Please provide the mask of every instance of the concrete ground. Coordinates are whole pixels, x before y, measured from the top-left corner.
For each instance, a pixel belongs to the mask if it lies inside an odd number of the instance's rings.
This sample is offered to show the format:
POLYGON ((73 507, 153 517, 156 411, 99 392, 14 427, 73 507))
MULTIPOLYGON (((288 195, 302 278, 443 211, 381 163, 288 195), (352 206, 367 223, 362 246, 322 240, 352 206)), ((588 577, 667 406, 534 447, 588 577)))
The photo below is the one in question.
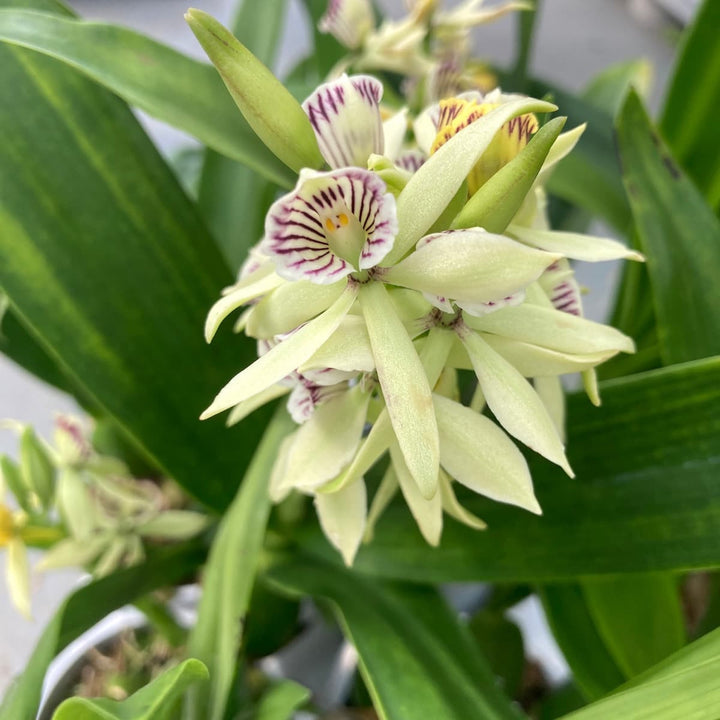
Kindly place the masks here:
MULTIPOLYGON (((544 0, 533 57, 534 73, 572 90, 581 90, 594 75, 611 63, 639 57, 650 59, 657 73, 651 105, 658 107, 674 56, 673 33, 661 18, 651 0, 583 0, 544 0)), ((4 691, 11 677, 22 669, 42 629, 56 607, 78 580, 78 572, 67 571, 33 578, 33 621, 24 621, 10 607, 4 587, 4 580, 0 577, 0 696, 4 691)), ((203 55, 182 18, 190 0, 70 0, 70 5, 87 18, 102 19, 131 26, 198 57, 203 55)), ((51 429, 55 412, 73 412, 76 406, 70 399, 36 380, 4 358, 0 356, 0 418, 10 417, 33 423, 45 436, 51 429)), ((522 618, 533 653, 545 656, 556 680, 565 672, 565 666, 548 633, 539 607, 532 605, 522 618)), ((609 291, 615 280, 616 268, 606 263, 604 267, 587 265, 579 271, 581 282, 592 290, 587 301, 589 316, 602 320, 608 307, 609 291)), ((283 50, 277 68, 282 74, 308 49, 310 30, 304 22, 298 0, 291 0, 289 18, 285 28, 283 50)), ((513 53, 513 25, 509 18, 476 31, 476 43, 481 54, 502 64, 510 61, 513 53)), ((171 152, 189 141, 182 134, 153 120, 143 118, 143 122, 164 152, 171 152)), ((232 4, 226 0, 193 0, 194 4, 225 21, 230 18, 232 4)), ((0 452, 15 454, 15 440, 9 432, 0 432, 0 452)), ((686 13, 693 0, 665 0, 686 13)), ((396 15, 401 5, 401 0, 387 0, 383 4, 396 15)), ((4 573, 4 556, 0 556, 0 573, 4 573)))

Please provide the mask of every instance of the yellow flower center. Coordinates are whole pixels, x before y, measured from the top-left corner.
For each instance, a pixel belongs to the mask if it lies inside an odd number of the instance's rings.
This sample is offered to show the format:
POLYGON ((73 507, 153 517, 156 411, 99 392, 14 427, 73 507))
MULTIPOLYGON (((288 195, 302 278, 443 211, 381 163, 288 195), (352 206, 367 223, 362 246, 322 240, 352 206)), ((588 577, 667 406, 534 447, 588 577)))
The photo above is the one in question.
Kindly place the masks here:
POLYGON ((0 547, 7 546, 10 541, 14 536, 15 526, 12 511, 4 505, 0 504, 0 547))
POLYGON ((329 246, 334 254, 344 259, 357 269, 362 249, 367 239, 367 234, 357 218, 349 212, 341 212, 325 215, 322 220, 329 246))
MULTIPOLYGON (((529 113, 512 119, 505 123, 485 151, 468 177, 468 188, 470 195, 474 194, 492 175, 515 157, 527 144, 530 138, 539 128, 536 117, 529 113)), ((500 103, 479 102, 473 99, 451 98, 440 101, 440 112, 438 124, 438 132, 431 148, 431 154, 435 152, 453 136, 500 105, 500 103)))

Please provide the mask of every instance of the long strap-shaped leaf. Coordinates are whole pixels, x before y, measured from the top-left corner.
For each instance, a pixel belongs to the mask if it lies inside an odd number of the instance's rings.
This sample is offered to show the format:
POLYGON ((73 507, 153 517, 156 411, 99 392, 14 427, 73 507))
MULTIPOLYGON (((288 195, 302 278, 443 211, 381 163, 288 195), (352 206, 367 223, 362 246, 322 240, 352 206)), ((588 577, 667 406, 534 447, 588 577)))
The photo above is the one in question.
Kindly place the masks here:
MULTIPOLYGON (((717 472, 720 431, 720 357, 634 376, 602 385, 603 407, 594 409, 582 396, 572 396, 568 411, 569 458, 578 478, 570 481, 544 463, 532 463, 536 492, 544 514, 538 518, 517 510, 475 498, 461 498, 468 508, 488 522, 488 530, 480 534, 448 522, 440 547, 430 553, 417 534, 406 508, 399 505, 390 508, 377 525, 373 542, 360 550, 355 565, 358 570, 379 575, 426 582, 477 580, 549 582, 555 580, 574 580, 579 576, 711 567, 720 567, 720 479, 717 472)), ((332 558, 324 539, 315 535, 304 538, 307 547, 332 558)))
MULTIPOLYGON (((95 403, 112 416, 161 467, 205 503, 220 509, 232 498, 237 480, 262 430, 264 415, 230 433, 213 424, 198 423, 198 415, 229 375, 255 358, 254 344, 224 335, 208 349, 201 335, 205 314, 231 276, 193 207, 124 103, 71 69, 31 51, 3 46, 0 51, 3 82, 0 88, 0 210, 0 283, 21 319, 48 352, 95 403)), ((39 7, 47 8, 55 4, 40 0, 39 7)))
POLYGON ((58 59, 74 67, 151 115, 189 133, 217 151, 252 167, 269 179, 288 187, 293 184, 293 174, 260 142, 237 109, 221 80, 212 66, 194 60, 164 45, 126 28, 94 22, 88 22, 34 10, 2 9, 0 13, 0 40, 30 48, 58 59))
POLYGON ((346 636, 359 652, 361 671, 381 720, 407 720, 411 718, 429 718, 447 720, 466 720, 473 718, 514 720, 521 717, 499 690, 493 674, 452 611, 434 589, 384 584, 364 578, 355 572, 337 568, 323 562, 299 558, 279 562, 269 571, 269 580, 281 589, 296 595, 309 595, 330 600, 337 610, 338 618, 346 636))

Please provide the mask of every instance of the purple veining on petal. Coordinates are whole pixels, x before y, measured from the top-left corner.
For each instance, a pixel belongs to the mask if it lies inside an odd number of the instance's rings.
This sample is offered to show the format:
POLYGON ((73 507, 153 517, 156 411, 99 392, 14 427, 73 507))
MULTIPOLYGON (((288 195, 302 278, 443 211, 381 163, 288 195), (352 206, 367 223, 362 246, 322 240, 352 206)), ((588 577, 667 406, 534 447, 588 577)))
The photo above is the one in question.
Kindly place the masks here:
POLYGON ((343 382, 326 386, 316 384, 301 376, 290 394, 287 404, 288 411, 295 422, 301 424, 310 419, 316 407, 348 389, 348 382, 343 382))
POLYGON ((350 49, 354 49, 360 46, 373 25, 373 12, 369 0, 330 0, 326 12, 320 19, 318 26, 319 30, 324 33, 330 33, 344 45, 350 49))
POLYGON ((555 262, 546 269, 540 279, 540 283, 547 294, 553 306, 557 310, 583 317, 581 294, 580 288, 574 277, 569 261, 564 258, 555 262))
POLYGON ((472 316, 479 317, 483 316, 507 307, 514 307, 521 304, 525 299, 525 291, 522 290, 505 297, 483 303, 469 303, 456 301, 456 304, 465 312, 472 316))
POLYGON ((341 168, 349 166, 365 167, 370 154, 383 152, 384 141, 379 106, 383 91, 382 84, 373 77, 365 75, 350 76, 344 75, 337 80, 322 84, 302 105, 309 118, 317 139, 322 155, 331 168, 341 168))
POLYGON ((399 167, 411 173, 415 172, 423 165, 426 160, 426 156, 420 150, 409 150, 401 153, 396 159, 395 164, 399 167))
POLYGON ((303 171, 294 191, 280 199, 271 207, 266 219, 266 232, 262 247, 263 252, 274 259, 277 273, 288 280, 306 279, 321 284, 328 284, 336 281, 357 269, 368 269, 382 260, 392 247, 397 230, 395 198, 387 192, 384 181, 372 172, 355 168, 346 168, 326 173, 303 171), (341 236, 357 239, 357 267, 335 254, 333 240, 341 236), (354 234, 342 236, 343 231, 354 234))

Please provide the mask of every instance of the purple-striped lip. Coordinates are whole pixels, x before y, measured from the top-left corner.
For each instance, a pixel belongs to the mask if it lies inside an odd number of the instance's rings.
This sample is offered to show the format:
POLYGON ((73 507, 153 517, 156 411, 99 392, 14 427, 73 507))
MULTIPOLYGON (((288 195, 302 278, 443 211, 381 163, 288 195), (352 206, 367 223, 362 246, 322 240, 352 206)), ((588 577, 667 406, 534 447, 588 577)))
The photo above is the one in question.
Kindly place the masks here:
POLYGON ((368 269, 379 263, 391 249, 397 232, 397 222, 394 196, 386 192, 386 184, 375 173, 357 168, 347 168, 324 173, 303 169, 295 190, 278 200, 270 209, 267 216, 262 251, 275 260, 277 273, 288 280, 304 279, 320 284, 330 284, 356 270, 368 269))

